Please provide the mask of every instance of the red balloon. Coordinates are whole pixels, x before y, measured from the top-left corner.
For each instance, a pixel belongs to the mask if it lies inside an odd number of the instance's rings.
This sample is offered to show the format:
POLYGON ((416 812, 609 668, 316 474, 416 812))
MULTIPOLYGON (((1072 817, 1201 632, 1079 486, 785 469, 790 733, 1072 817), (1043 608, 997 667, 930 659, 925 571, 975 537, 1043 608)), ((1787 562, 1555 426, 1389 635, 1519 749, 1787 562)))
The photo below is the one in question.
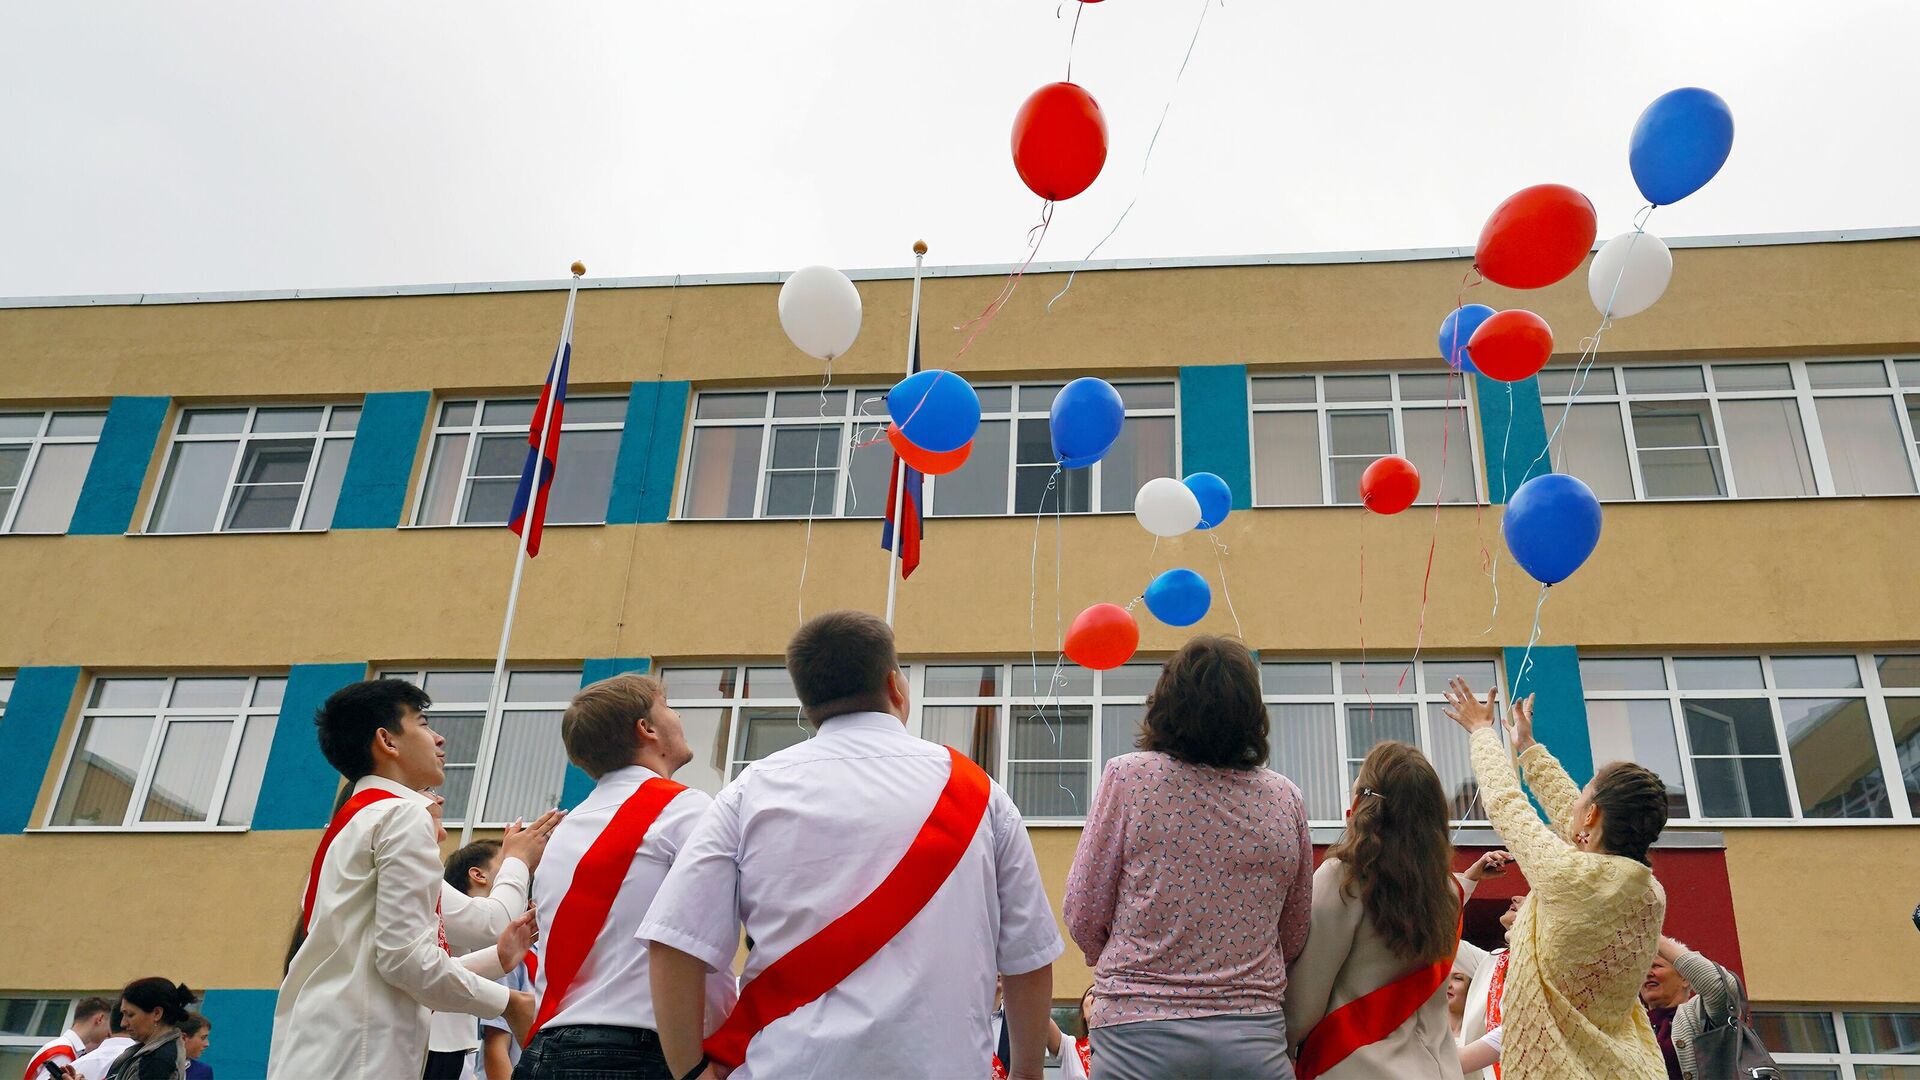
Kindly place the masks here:
POLYGON ((1101 110, 1091 95, 1075 83, 1059 82, 1040 87, 1023 103, 1016 117, 1012 133, 1012 152, 1015 166, 1025 185, 1047 200, 1066 200, 1084 191, 1100 173, 1107 154, 1107 130, 1101 110))
POLYGON ((1417 468, 1403 456, 1385 456, 1371 463, 1361 477, 1360 488, 1363 504, 1372 512, 1387 515, 1400 513, 1412 505, 1420 490, 1420 478, 1417 468))
POLYGON ((1139 627, 1127 609, 1110 603, 1098 603, 1084 610, 1071 624, 1065 639, 1064 652, 1069 659, 1084 667, 1096 670, 1108 670, 1122 665, 1134 655, 1139 641, 1139 627))
POLYGON ((1553 347, 1552 331, 1544 319, 1529 310, 1511 309, 1498 312, 1484 320, 1471 337, 1468 344, 1469 357, 1480 373, 1498 381, 1511 382, 1523 380, 1536 374, 1549 361, 1553 347))
POLYGON ((1578 268, 1593 246, 1597 231, 1596 212, 1587 197, 1571 187, 1555 184, 1542 184, 1523 189, 1502 202, 1485 223, 1476 247, 1475 264, 1486 279, 1513 289, 1538 289, 1562 280, 1578 268))
POLYGON ((971 452, 972 441, 953 451, 938 453, 926 450, 913 443, 902 434, 897 425, 890 423, 887 428, 887 437, 895 452, 906 464, 926 475, 943 475, 955 471, 965 464, 971 452))

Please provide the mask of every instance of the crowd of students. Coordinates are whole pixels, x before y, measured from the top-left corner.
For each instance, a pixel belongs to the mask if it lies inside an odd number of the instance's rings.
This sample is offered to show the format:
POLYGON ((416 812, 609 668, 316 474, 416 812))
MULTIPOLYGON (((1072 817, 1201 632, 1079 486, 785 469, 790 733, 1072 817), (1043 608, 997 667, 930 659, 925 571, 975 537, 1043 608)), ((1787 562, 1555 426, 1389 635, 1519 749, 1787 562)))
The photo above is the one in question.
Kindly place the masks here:
POLYGON ((1138 751, 1108 762, 1069 874, 1062 915, 1096 977, 1080 1000, 1080 1031, 1067 1036, 1051 1021, 1052 965, 1064 948, 1023 821, 1008 795, 962 752, 908 735, 909 693, 888 626, 868 614, 835 611, 806 622, 788 645, 787 666, 814 737, 755 762, 713 798, 670 779, 694 754, 661 682, 628 674, 583 688, 560 721, 568 758, 596 781, 581 804, 439 858, 438 798, 445 759, 424 692, 397 679, 363 682, 334 693, 317 715, 320 749, 348 783, 313 860, 274 1020, 268 1075, 276 1080, 378 1077, 737 1077, 998 1076, 1037 1080, 1051 1054, 1067 1077, 1464 1077, 1491 1066, 1502 1079, 1690 1076, 1702 1006, 1685 987, 1731 974, 1660 935, 1667 901, 1647 857, 1666 820, 1666 789, 1651 771, 1627 761, 1607 764, 1581 789, 1531 736, 1532 700, 1509 710, 1505 743, 1495 734, 1495 701, 1454 680, 1445 713, 1467 730, 1486 813, 1507 844, 1455 876, 1446 796, 1431 763, 1405 743, 1379 743, 1358 767, 1345 833, 1316 869, 1301 791, 1267 763, 1269 723, 1251 653, 1231 639, 1196 638, 1165 664, 1143 720, 1138 751), (1532 889, 1502 917, 1510 947, 1488 955, 1460 939, 1464 903, 1478 882, 1518 862, 1532 889), (1543 824, 1521 788, 1520 771, 1549 819, 1543 824))
POLYGON ((213 1080, 213 1069, 199 1059, 211 1042, 212 1020, 191 1009, 199 999, 187 986, 154 976, 130 982, 113 1001, 96 996, 75 1003, 71 1028, 40 1048, 30 1059, 24 1073, 25 1080, 213 1080))

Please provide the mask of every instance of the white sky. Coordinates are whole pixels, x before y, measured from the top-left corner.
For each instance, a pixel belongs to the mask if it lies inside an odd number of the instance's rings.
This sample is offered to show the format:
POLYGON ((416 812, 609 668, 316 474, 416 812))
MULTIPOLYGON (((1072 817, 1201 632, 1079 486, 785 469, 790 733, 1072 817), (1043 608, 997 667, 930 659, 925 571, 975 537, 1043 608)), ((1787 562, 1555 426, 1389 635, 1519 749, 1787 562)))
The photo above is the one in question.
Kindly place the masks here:
MULTIPOLYGON (((587 3, 9 2, 0 5, 0 296, 560 278, 576 257, 596 276, 907 265, 911 240, 926 237, 933 265, 1015 262, 1040 208, 1009 163, 1010 120, 1027 93, 1064 75, 1073 0, 859 0, 587 3)), ((1100 101, 1111 127, 1108 167, 1088 193, 1059 206, 1041 261, 1082 258, 1137 191, 1140 203, 1100 258, 1469 245, 1498 200, 1531 182, 1570 182, 1595 200, 1604 237, 1623 230, 1641 202, 1627 171, 1626 139, 1638 111, 1661 91, 1694 83, 1721 92, 1736 114, 1735 150, 1723 173, 1699 194, 1657 213, 1649 228, 1664 236, 1920 225, 1920 83, 1912 73, 1920 3, 1747 0, 1215 1, 1144 182, 1140 164, 1203 0, 1107 0, 1084 9, 1073 73, 1100 101)))

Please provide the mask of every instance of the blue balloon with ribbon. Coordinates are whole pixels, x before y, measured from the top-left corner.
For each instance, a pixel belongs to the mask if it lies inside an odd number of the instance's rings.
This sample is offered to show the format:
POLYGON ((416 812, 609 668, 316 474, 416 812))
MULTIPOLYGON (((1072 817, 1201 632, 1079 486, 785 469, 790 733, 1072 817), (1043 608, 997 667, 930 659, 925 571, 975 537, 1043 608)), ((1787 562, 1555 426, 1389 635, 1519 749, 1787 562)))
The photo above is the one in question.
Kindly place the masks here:
POLYGON ((1578 478, 1563 473, 1549 473, 1527 480, 1509 499, 1502 521, 1502 533, 1516 562, 1535 580, 1550 586, 1566 579, 1579 569, 1596 547, 1602 528, 1602 509, 1592 490, 1578 478))
POLYGON ((1635 182, 1644 197, 1656 206, 1674 203, 1700 189, 1718 173, 1730 154, 1735 128, 1730 108, 1720 96, 1704 88, 1686 87, 1664 93, 1646 108, 1635 123, 1630 139, 1629 164, 1635 182))
POLYGON ((1052 447, 1057 461, 1065 468, 1085 468, 1100 460, 1118 437, 1124 420, 1124 405, 1117 391, 1106 381, 1091 377, 1082 377, 1069 382, 1057 392, 1050 409, 1050 428, 1052 447))
POLYGON ((1184 627, 1196 623, 1206 615, 1211 603, 1211 588, 1203 577, 1190 569, 1179 568, 1166 571, 1155 578, 1145 590, 1144 599, 1149 611, 1158 619, 1169 626, 1184 627))
POLYGON ((1440 326, 1437 339, 1440 353, 1452 369, 1468 374, 1479 374, 1468 353, 1468 345, 1474 333, 1482 323, 1495 314, 1495 310, 1484 304, 1471 304, 1458 307, 1444 318, 1440 326))
POLYGON ((939 454, 957 450, 972 440, 980 425, 981 408, 977 394, 964 378, 952 371, 931 369, 918 372, 897 383, 887 394, 887 406, 890 418, 909 442, 929 452, 939 454))
POLYGON ((1223 478, 1210 472, 1198 472, 1185 477, 1183 483, 1195 496, 1201 508, 1201 519, 1198 527, 1206 529, 1215 528, 1227 518, 1232 508, 1232 493, 1230 487, 1223 478))

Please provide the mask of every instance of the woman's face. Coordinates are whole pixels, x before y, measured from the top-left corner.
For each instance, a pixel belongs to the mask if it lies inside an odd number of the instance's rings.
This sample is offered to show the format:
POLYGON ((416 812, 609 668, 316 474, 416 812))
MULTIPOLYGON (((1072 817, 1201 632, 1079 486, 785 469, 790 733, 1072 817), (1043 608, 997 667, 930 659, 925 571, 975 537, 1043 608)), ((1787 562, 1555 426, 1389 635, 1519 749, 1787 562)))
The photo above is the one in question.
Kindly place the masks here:
POLYGON ((122 1026, 127 1035, 139 1042, 144 1042, 152 1038, 161 1026, 164 1009, 142 1010, 124 998, 119 1003, 122 1026))
POLYGON ((1510 939, 1511 931, 1520 909, 1524 901, 1524 896, 1515 896, 1510 899, 1507 911, 1500 916, 1499 921, 1503 928, 1503 933, 1510 939))
POLYGON ((1457 1017, 1463 1015, 1471 979, 1465 973, 1456 971, 1450 975, 1446 985, 1447 1002, 1450 1012, 1457 1017))

